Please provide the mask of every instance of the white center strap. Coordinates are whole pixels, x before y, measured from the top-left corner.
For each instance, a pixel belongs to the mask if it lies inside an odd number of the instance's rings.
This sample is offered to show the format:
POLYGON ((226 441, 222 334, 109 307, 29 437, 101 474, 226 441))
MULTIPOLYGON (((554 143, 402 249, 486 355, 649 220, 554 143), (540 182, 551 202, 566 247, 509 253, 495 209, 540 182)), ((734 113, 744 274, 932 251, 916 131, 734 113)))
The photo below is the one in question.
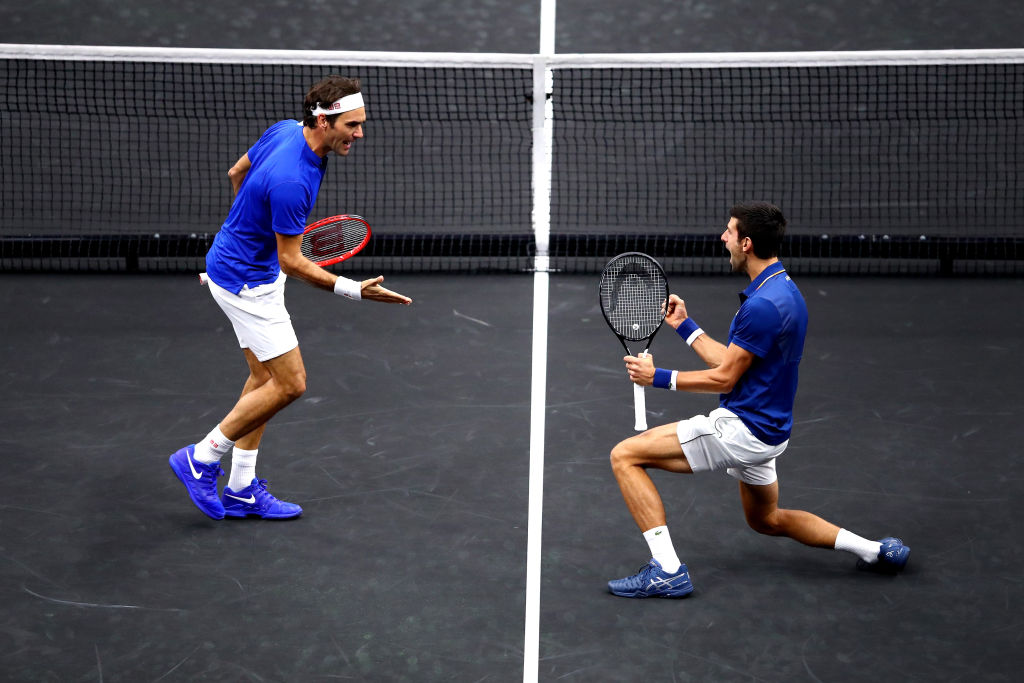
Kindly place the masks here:
POLYGON ((323 104, 318 102, 316 107, 311 111, 311 115, 316 116, 320 114, 329 115, 334 115, 365 107, 361 93, 356 93, 345 96, 324 107, 323 104))
POLYGON ((361 300, 361 283, 339 275, 334 286, 334 290, 335 294, 355 300, 361 300))

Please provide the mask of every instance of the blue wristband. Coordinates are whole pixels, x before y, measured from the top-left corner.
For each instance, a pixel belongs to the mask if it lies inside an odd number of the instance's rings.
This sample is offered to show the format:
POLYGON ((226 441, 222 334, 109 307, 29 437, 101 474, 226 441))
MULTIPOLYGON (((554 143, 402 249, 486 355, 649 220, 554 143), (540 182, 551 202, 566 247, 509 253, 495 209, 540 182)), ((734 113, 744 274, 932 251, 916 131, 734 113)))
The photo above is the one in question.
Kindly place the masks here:
POLYGON ((700 327, 694 322, 692 318, 686 318, 678 327, 676 331, 682 339, 686 340, 690 335, 700 327))
POLYGON ((656 368, 653 380, 653 385, 655 388, 668 389, 671 387, 672 371, 660 368, 656 368))
POLYGON ((692 318, 686 318, 678 327, 676 330, 679 335, 688 345, 692 345, 695 340, 705 332, 695 323, 692 318))

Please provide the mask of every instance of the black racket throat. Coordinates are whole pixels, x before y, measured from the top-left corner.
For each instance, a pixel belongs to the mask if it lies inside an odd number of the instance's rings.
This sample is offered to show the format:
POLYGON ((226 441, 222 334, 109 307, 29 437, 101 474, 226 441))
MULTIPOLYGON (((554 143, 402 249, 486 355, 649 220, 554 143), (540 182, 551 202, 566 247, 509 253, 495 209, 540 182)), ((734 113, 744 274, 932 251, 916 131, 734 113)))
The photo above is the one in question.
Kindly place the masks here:
POLYGON ((625 339, 620 336, 616 335, 628 355, 636 357, 642 357, 648 353, 653 340, 659 326, 651 336, 645 340, 642 346, 642 351, 635 351, 630 349, 626 339, 625 339))

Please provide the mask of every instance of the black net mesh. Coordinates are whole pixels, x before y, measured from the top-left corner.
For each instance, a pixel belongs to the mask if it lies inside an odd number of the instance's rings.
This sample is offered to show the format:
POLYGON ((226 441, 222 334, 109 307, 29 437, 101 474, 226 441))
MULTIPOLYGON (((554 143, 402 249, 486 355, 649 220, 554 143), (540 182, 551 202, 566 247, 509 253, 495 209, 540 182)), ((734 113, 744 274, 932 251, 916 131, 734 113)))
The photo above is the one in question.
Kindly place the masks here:
POLYGON ((0 125, 5 134, 0 150, 0 237, 8 243, 4 267, 29 267, 55 257, 63 267, 103 267, 106 260, 135 259, 134 266, 193 267, 224 219, 232 199, 226 171, 272 122, 299 116, 307 87, 331 72, 360 77, 367 102, 367 132, 346 159, 332 158, 310 220, 340 213, 364 215, 375 231, 367 256, 406 258, 419 255, 418 246, 428 236, 432 243, 418 266, 430 270, 432 258, 455 259, 460 241, 499 236, 495 250, 467 244, 466 265, 474 258, 481 267, 514 270, 526 267, 529 260, 504 246, 512 235, 521 247, 531 231, 531 75, 529 70, 223 64, 12 59, 0 61, 0 125))
MULTIPOLYGON (((658 258, 670 272, 722 273, 728 262, 718 238, 733 202, 770 200, 783 208, 791 224, 783 255, 791 272, 879 274, 950 273, 1000 274, 1024 272, 1024 63, 956 63, 936 65, 554 68, 549 262, 554 270, 599 272, 612 254, 640 250, 658 258)), ((298 116, 308 86, 329 72, 361 77, 367 102, 367 133, 347 159, 332 159, 311 220, 338 213, 362 214, 374 228, 374 238, 358 258, 360 268, 527 271, 533 266, 532 185, 532 74, 530 68, 318 65, 0 58, 0 268, 11 269, 187 270, 198 268, 232 201, 226 171, 271 123, 298 116)))
POLYGON ((597 250, 594 261, 631 248, 667 259, 666 269, 699 272, 725 271, 728 264, 717 238, 728 221, 728 207, 742 200, 767 200, 783 207, 790 224, 785 254, 798 270, 834 272, 932 272, 969 259, 978 273, 1020 268, 1024 226, 1024 64, 965 64, 804 67, 557 69, 554 79, 555 110, 551 226, 559 251, 569 258, 597 250))

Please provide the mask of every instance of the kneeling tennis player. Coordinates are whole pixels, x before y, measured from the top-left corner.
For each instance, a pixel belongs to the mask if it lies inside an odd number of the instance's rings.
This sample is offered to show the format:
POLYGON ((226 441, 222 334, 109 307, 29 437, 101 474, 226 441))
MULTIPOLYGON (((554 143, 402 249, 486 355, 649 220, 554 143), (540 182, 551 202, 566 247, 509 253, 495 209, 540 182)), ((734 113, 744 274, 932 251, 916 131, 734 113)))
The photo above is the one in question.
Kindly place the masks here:
POLYGON ((858 557, 858 566, 889 572, 899 572, 906 564, 911 549, 894 536, 872 542, 806 511, 778 508, 779 488, 775 461, 786 449, 791 433, 794 401, 808 318, 804 298, 776 256, 787 224, 781 210, 768 203, 752 203, 733 206, 728 226, 720 237, 729 253, 732 270, 749 276, 750 284, 744 290, 725 345, 710 338, 688 315, 684 301, 674 294, 668 299, 665 320, 707 365, 709 369, 686 372, 655 368, 652 357, 625 356, 627 371, 634 384, 682 391, 720 393, 720 406, 709 414, 653 428, 617 444, 611 452, 611 466, 629 511, 645 537, 653 558, 635 575, 608 582, 610 593, 626 597, 683 597, 694 591, 687 567, 678 558, 668 530, 663 502, 646 469, 655 468, 677 473, 724 471, 738 480, 741 501, 748 525, 761 534, 788 537, 810 546, 847 551, 858 557))

